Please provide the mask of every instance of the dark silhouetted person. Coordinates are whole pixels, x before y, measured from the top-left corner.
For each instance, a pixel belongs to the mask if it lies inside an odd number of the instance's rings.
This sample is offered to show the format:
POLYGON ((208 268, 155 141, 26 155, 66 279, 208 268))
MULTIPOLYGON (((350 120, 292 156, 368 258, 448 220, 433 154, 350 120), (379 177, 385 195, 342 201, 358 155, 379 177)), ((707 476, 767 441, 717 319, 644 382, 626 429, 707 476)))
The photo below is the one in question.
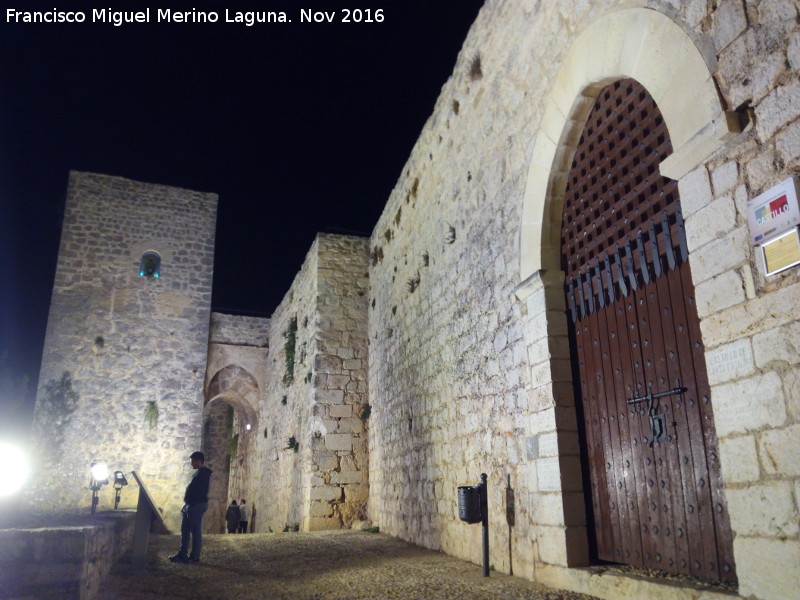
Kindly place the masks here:
POLYGON ((239 526, 240 516, 240 510, 235 500, 234 499, 227 509, 225 517, 227 526, 227 532, 230 534, 236 533, 239 526))
POLYGON ((238 533, 247 533, 248 523, 250 514, 249 509, 244 499, 241 499, 239 508, 240 514, 238 533))
POLYGON ((204 454, 198 451, 191 454, 190 458, 192 467, 196 471, 186 489, 184 500, 185 505, 182 510, 181 537, 181 546, 179 552, 169 559, 173 562, 197 562, 201 559, 202 543, 202 520, 208 506, 208 494, 210 478, 212 471, 204 465, 204 454), (191 554, 188 554, 190 538, 191 538, 191 554))

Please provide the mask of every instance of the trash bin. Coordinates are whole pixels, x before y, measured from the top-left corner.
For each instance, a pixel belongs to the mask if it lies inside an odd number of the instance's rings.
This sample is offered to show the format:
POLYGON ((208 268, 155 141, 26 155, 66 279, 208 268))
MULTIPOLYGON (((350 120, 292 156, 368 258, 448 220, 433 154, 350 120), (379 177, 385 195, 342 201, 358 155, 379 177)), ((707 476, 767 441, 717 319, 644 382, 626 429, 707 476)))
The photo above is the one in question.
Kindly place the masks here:
POLYGON ((472 524, 482 522, 481 499, 481 490, 480 486, 458 486, 458 503, 459 517, 462 521, 472 524))

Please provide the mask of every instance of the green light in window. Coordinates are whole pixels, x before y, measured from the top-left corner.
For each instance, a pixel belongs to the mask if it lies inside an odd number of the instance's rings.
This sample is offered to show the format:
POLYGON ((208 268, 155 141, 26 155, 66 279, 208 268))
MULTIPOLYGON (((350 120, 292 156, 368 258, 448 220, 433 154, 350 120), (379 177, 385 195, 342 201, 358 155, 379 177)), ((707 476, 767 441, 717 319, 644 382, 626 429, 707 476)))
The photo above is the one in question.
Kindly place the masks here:
POLYGON ((140 268, 139 275, 143 277, 154 277, 156 278, 160 276, 160 266, 161 260, 159 254, 155 252, 149 251, 142 255, 140 263, 140 268))

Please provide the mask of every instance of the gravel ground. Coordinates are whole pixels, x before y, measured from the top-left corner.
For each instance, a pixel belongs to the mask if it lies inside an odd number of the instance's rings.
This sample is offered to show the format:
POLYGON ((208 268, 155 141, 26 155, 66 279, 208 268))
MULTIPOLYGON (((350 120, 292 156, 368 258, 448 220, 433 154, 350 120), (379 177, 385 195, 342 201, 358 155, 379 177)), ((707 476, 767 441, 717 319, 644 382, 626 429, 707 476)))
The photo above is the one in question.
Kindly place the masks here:
POLYGON ((103 600, 150 600, 181 599, 204 600, 337 600, 417 599, 500 600, 597 600, 589 596, 556 590, 519 578, 492 572, 489 578, 483 578, 481 566, 419 547, 387 535, 350 531, 232 535, 208 535, 204 537, 203 561, 195 564, 171 563, 168 559, 179 546, 179 536, 151 536, 148 549, 148 567, 144 573, 130 573, 129 557, 123 557, 107 579, 99 596, 103 600))

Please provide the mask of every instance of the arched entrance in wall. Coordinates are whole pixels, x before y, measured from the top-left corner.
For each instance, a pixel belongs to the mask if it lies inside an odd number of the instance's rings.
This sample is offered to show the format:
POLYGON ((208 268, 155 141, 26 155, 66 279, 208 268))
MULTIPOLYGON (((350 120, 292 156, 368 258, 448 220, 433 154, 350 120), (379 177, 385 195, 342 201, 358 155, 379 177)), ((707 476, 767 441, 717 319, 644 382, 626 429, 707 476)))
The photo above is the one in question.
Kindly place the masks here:
MULTIPOLYGON (((713 53, 702 54, 678 24, 656 10, 644 8, 630 8, 606 14, 589 24, 576 38, 567 52, 541 106, 541 121, 536 134, 524 195, 520 233, 520 283, 515 292, 521 301, 534 294, 547 310, 546 327, 549 336, 566 336, 565 326, 553 311, 564 311, 562 286, 565 278, 561 265, 561 230, 565 190, 575 151, 589 114, 602 87, 621 79, 630 77, 642 84, 660 109, 672 144, 672 153, 657 166, 663 176, 677 180, 699 165, 739 131, 736 117, 722 108, 713 77, 713 53)), ((586 533, 581 523, 571 516, 565 519, 565 538, 572 541, 563 545, 563 558, 553 553, 551 561, 568 566, 586 565, 586 533)), ((574 410, 573 395, 553 379, 553 403, 556 416, 574 410)), ((572 469, 562 470, 562 490, 581 490, 582 483, 572 469)), ((570 359, 568 350, 555 347, 551 349, 551 364, 555 366, 570 359)), ((556 431, 567 447, 571 442, 571 426, 566 416, 565 429, 556 431)))
POLYGON ((736 582, 729 520, 722 485, 704 355, 676 182, 661 176, 658 165, 671 154, 670 138, 659 108, 645 88, 633 79, 618 80, 601 90, 586 122, 568 175, 563 207, 561 245, 576 400, 579 413, 591 546, 595 560, 634 565, 716 581, 736 582))
MULTIPOLYGON (((202 443, 207 465, 213 472, 209 493, 209 508, 204 521, 204 528, 211 533, 224 533, 224 512, 232 499, 246 498, 252 502, 252 495, 247 487, 249 478, 247 457, 251 455, 255 446, 255 436, 258 429, 258 418, 254 407, 258 405, 259 388, 253 376, 246 370, 236 365, 228 365, 216 373, 209 382, 203 414, 203 430, 202 443)), ((251 529, 255 524, 255 518, 251 518, 251 529)))

